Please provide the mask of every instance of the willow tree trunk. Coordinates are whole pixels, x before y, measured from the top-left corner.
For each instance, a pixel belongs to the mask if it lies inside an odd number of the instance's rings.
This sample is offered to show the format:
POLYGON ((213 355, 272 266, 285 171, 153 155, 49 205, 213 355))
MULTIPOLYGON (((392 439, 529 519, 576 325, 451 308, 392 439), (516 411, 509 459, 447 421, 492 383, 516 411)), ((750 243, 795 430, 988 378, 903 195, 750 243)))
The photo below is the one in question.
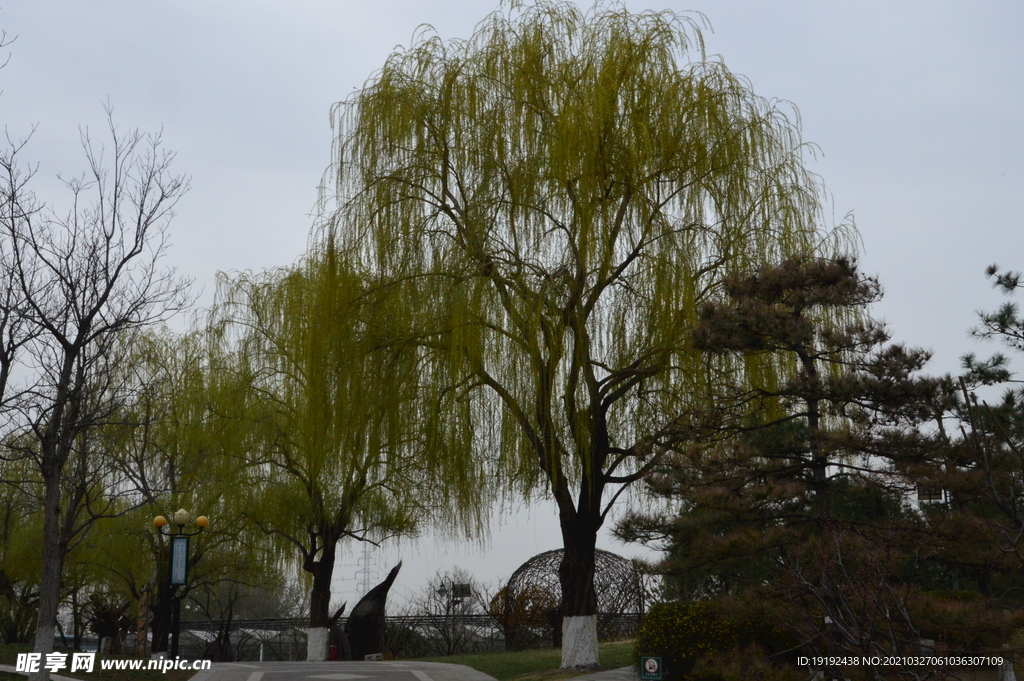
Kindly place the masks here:
MULTIPOLYGON (((150 653, 168 652, 173 610, 174 594, 178 587, 171 587, 168 583, 170 577, 161 575, 162 579, 158 584, 155 595, 149 605, 149 611, 151 615, 151 625, 152 638, 150 646, 150 653)), ((165 557, 161 554, 161 559, 165 557)))
POLYGON ((327 659, 331 621, 330 613, 331 585, 336 555, 337 542, 326 541, 320 554, 319 560, 306 562, 304 569, 313 575, 313 583, 310 598, 310 624, 307 641, 307 661, 322 661, 327 659))
POLYGON ((561 612, 562 668, 576 668, 599 669, 597 629, 597 598, 594 585, 597 533, 601 523, 599 515, 585 512, 569 517, 560 513, 564 551, 559 571, 562 600, 561 612))

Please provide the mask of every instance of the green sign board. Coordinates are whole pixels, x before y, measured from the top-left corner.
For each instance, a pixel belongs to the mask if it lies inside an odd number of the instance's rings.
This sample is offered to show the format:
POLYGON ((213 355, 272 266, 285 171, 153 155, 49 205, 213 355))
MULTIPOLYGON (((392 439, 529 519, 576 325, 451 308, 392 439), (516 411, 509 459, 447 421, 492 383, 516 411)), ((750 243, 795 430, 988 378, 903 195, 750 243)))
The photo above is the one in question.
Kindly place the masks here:
POLYGON ((662 681, 663 676, 662 657, 641 657, 640 664, 640 677, 641 681, 662 681))

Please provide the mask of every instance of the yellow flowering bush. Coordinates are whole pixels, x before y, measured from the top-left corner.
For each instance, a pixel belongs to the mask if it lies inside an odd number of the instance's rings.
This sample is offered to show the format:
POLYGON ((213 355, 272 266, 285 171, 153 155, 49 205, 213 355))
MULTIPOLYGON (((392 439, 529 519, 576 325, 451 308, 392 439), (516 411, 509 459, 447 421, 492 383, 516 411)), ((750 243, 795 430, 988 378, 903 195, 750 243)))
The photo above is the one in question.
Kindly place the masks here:
POLYGON ((641 656, 669 655, 676 659, 695 659, 708 654, 734 648, 739 644, 737 627, 721 616, 708 602, 674 602, 653 605, 643 619, 636 640, 635 655, 638 661, 641 656))

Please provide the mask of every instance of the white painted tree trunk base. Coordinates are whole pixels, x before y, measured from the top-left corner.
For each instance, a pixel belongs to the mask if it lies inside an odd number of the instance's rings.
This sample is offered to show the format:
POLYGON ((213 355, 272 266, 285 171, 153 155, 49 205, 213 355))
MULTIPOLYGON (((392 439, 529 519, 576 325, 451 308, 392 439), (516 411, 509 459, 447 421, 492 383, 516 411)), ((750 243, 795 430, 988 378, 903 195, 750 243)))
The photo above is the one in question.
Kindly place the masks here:
POLYGON ((597 615, 579 616, 564 617, 562 624, 562 669, 578 668, 589 669, 600 669, 598 653, 597 622, 597 615))
POLYGON ((325 627, 316 627, 307 629, 307 661, 325 661, 327 657, 329 638, 329 628, 325 627))

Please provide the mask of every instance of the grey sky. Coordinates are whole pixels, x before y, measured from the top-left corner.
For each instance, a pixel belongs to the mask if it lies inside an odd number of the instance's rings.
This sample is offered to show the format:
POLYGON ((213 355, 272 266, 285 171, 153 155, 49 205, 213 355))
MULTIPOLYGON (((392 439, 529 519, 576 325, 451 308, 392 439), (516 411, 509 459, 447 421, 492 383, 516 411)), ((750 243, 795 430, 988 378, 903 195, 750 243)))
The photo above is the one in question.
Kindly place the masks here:
MULTIPOLYGON (((55 172, 73 175, 84 169, 77 126, 88 125, 100 139, 104 122, 101 102, 110 100, 119 126, 164 131, 165 145, 178 152, 176 170, 192 174, 193 190, 181 203, 172 230, 171 263, 196 280, 210 302, 216 270, 258 269, 292 262, 304 249, 321 175, 330 158, 329 108, 361 85, 397 45, 407 45, 418 24, 431 23, 443 38, 469 37, 475 24, 497 6, 495 0, 276 3, 247 1, 99 2, 18 0, 0 8, 0 27, 18 40, 8 48, 11 62, 0 73, 0 117, 14 138, 37 130, 24 156, 40 162, 37 190, 44 200, 61 203, 55 172)), ((890 323, 896 339, 935 350, 932 372, 954 371, 963 352, 993 350, 966 338, 978 309, 992 309, 1002 300, 982 276, 988 262, 1024 270, 1024 39, 1024 2, 739 1, 628 1, 630 9, 700 10, 715 28, 706 34, 708 52, 750 79, 759 95, 793 101, 802 115, 805 140, 818 144, 824 155, 808 163, 831 191, 830 218, 836 222, 852 210, 864 242, 863 268, 881 278, 887 297, 875 312, 890 323)), ((542 504, 528 520, 523 513, 508 519, 489 549, 427 542, 402 549, 407 560, 398 591, 418 588, 435 569, 461 565, 486 581, 506 576, 529 555, 560 545, 552 509, 542 504)), ((339 577, 353 577, 354 555, 339 570, 339 577)), ((634 554, 605 538, 604 547, 634 554)), ((337 582, 338 590, 352 590, 353 582, 337 582)))

